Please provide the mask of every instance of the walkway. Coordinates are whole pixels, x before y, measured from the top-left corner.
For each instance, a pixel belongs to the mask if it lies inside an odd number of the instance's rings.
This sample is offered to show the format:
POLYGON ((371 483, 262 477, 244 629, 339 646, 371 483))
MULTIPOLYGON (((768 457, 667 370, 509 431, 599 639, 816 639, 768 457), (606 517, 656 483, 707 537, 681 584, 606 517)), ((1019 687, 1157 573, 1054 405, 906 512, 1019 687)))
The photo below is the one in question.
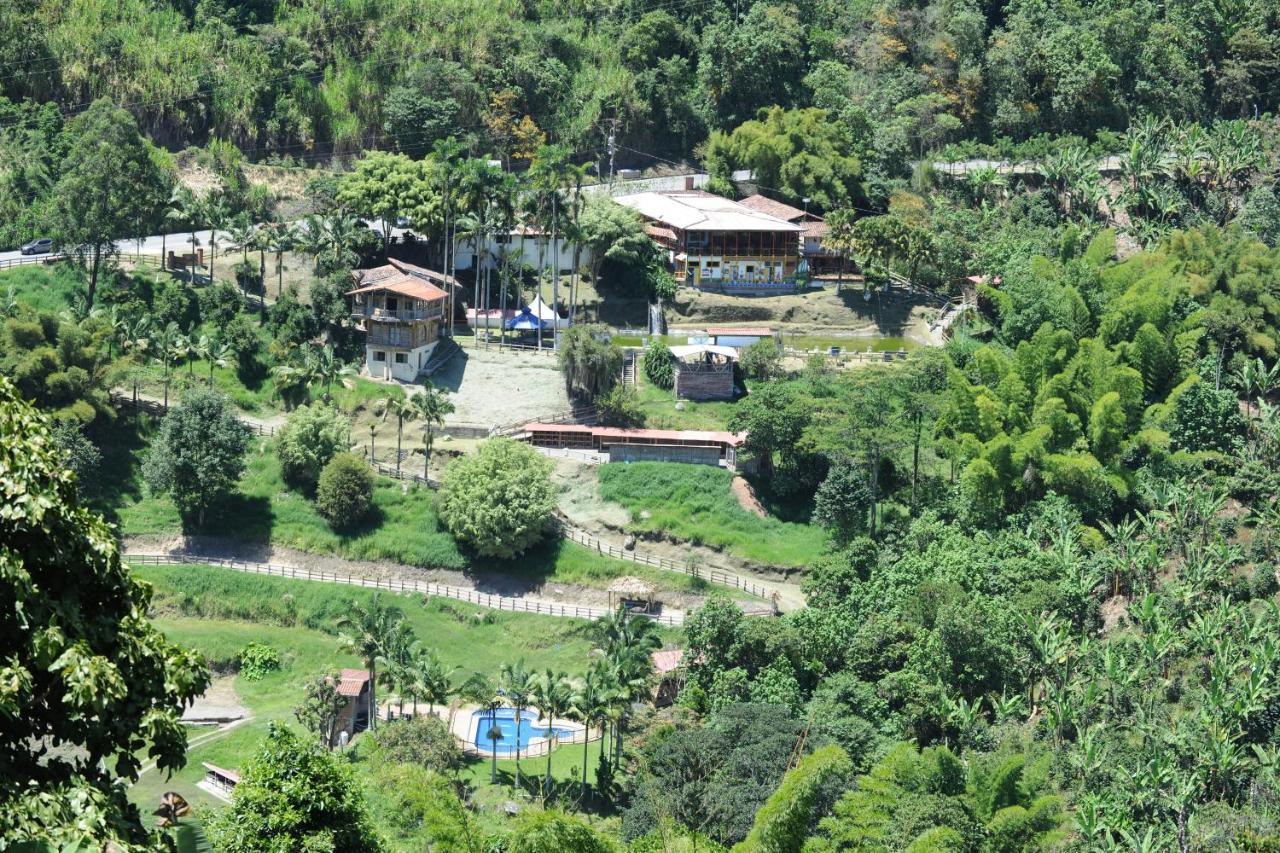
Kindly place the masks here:
MULTIPOLYGON (((406 578, 372 578, 351 574, 345 575, 292 566, 177 554, 149 554, 127 553, 121 558, 127 563, 138 565, 207 565, 245 573, 340 584, 398 592, 412 592, 462 601, 483 607, 507 611, 531 613, 550 616, 596 620, 612 615, 612 609, 579 605, 567 604, 529 597, 510 597, 481 592, 471 589, 406 578)), ((669 611, 661 615, 647 617, 662 625, 675 627, 683 624, 685 615, 682 611, 669 611)))

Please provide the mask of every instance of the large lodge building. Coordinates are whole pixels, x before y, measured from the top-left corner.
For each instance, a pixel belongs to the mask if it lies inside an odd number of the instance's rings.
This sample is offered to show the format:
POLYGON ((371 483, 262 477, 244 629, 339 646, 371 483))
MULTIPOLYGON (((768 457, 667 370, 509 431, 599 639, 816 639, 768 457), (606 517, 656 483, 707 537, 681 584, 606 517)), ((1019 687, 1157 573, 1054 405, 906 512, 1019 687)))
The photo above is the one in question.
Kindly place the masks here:
POLYGON ((699 190, 651 192, 615 197, 614 201, 637 211, 648 222, 648 234, 667 251, 669 265, 679 283, 704 289, 739 290, 764 290, 794 286, 801 259, 801 239, 805 227, 734 201, 699 190))

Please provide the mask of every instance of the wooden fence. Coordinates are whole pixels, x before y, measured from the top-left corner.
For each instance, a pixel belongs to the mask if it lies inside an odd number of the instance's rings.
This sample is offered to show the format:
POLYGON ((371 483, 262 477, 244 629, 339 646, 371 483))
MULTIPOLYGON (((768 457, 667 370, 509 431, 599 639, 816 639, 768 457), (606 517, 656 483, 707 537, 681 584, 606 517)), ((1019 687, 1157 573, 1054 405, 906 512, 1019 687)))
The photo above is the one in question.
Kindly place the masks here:
POLYGON ((55 253, 29 256, 20 256, 12 258, 0 260, 0 269, 6 269, 20 266, 36 264, 49 264, 68 257, 64 254, 55 253))
POLYGON ((675 561, 619 547, 592 536, 557 517, 558 534, 563 538, 586 547, 608 557, 644 565, 666 571, 675 572, 716 584, 731 587, 770 602, 776 610, 778 598, 777 591, 738 575, 718 569, 700 567, 694 564, 682 564, 675 561))
MULTIPOLYGON (((109 394, 110 402, 117 408, 132 408, 135 412, 146 414, 152 417, 159 418, 164 416, 168 410, 162 401, 132 397, 131 395, 117 391, 111 390, 109 394)), ((274 427, 241 418, 240 422, 257 435, 268 437, 274 436, 276 432, 274 427)))
MULTIPOLYGON (((317 571, 312 569, 255 562, 182 555, 126 554, 122 559, 127 563, 141 565, 209 565, 246 573, 364 587, 402 593, 415 593, 461 601, 479 606, 503 611, 522 612, 559 617, 595 620, 611 616, 613 611, 608 608, 560 604, 541 600, 502 596, 430 582, 402 579, 381 579, 317 571)), ((683 617, 654 615, 637 612, 636 615, 651 619, 658 624, 673 627, 683 624, 683 617)))

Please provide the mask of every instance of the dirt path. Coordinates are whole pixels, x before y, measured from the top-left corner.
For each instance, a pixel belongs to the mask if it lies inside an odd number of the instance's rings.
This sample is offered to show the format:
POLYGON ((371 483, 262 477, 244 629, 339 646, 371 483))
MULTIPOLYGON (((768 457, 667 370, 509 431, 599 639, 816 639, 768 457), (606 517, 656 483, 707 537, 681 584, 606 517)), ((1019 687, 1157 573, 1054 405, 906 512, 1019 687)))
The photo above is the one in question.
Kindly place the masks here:
POLYGON ((741 507, 745 510, 752 513, 761 518, 767 518, 767 512, 759 500, 752 485, 744 478, 736 475, 731 482, 731 489, 741 507))
MULTIPOLYGON (((216 537, 128 537, 123 545, 126 555, 161 555, 177 558, 262 564, 324 575, 320 580, 363 586, 405 583, 411 585, 433 584, 457 592, 443 596, 508 610, 546 611, 555 608, 584 608, 603 613, 610 609, 610 597, 605 589, 533 578, 525 578, 497 572, 467 573, 442 569, 426 569, 384 561, 355 561, 329 555, 319 555, 271 546, 258 547, 216 537)), ((685 612, 701 605, 707 597, 673 590, 663 590, 659 596, 663 604, 662 615, 677 623, 682 622, 685 612)))
MULTIPOLYGON (((282 412, 267 416, 254 415, 237 410, 237 416, 242 422, 263 432, 272 433, 282 427, 286 423, 287 415, 282 412)), ((146 402, 160 405, 164 404, 163 396, 139 391, 136 396, 140 402, 146 402)), ((119 399, 124 399, 126 404, 133 399, 133 389, 121 387, 113 389, 119 399)), ((177 403, 175 395, 171 393, 169 402, 171 407, 177 403)))

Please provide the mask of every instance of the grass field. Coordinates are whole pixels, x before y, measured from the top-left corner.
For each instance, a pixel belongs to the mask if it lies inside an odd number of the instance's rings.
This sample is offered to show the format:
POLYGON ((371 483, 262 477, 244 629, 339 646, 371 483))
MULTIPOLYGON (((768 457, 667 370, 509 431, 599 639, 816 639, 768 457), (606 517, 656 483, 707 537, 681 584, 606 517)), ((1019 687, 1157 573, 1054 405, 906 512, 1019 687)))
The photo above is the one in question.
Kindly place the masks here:
POLYGON ((69 263, 59 263, 52 265, 35 264, 15 267, 0 272, 0 297, 7 297, 11 287, 14 298, 36 310, 57 313, 70 305, 74 294, 85 292, 81 273, 69 263))
POLYGON ((600 492, 603 498, 620 504, 631 512, 633 529, 644 531, 664 531, 679 538, 723 549, 743 558, 768 564, 794 566, 807 564, 822 552, 826 536, 821 529, 811 525, 782 521, 773 517, 762 518, 742 508, 731 490, 732 473, 721 468, 673 463, 643 462, 630 464, 617 463, 601 466, 599 470, 600 492))
MULTIPOLYGON (((195 786, 203 775, 202 761, 232 769, 240 768, 274 721, 294 725, 292 714, 310 677, 345 666, 359 666, 359 660, 339 652, 335 621, 356 601, 368 601, 373 591, 319 583, 241 574, 217 568, 197 566, 139 566, 133 573, 153 586, 152 620, 173 641, 197 650, 224 672, 250 640, 271 645, 281 653, 283 667, 254 682, 235 675, 235 689, 253 719, 222 734, 210 729, 193 729, 188 737, 198 744, 189 750, 187 765, 170 778, 150 769, 130 791, 130 798, 149 810, 165 791, 177 791, 195 805, 198 814, 224 805, 195 786)), ((588 668, 591 645, 588 622, 514 613, 499 613, 445 600, 382 593, 384 599, 401 609, 416 638, 439 655, 444 664, 457 668, 456 682, 476 670, 495 675, 502 664, 522 658, 531 670, 550 668, 576 675, 588 668)), ((472 758, 458 776, 475 790, 475 801, 495 806, 511 797, 515 760, 498 761, 499 785, 489 785, 490 762, 472 758)), ((568 744, 552 753, 552 776, 568 790, 581 773, 582 746, 568 744)), ((349 754, 376 817, 385 803, 378 795, 375 765, 362 760, 359 737, 349 754)), ((545 758, 522 760, 528 790, 545 768, 545 758)), ((390 838, 401 849, 421 849, 411 836, 390 838)), ((593 777, 599 746, 593 743, 589 751, 589 774, 593 777)), ((678 635, 664 630, 668 640, 678 635)))
POLYGON ((677 401, 672 390, 659 388, 647 382, 642 369, 638 372, 636 388, 638 405, 645 416, 645 428, 657 429, 726 430, 729 419, 737 406, 737 401, 709 401, 703 402, 677 401))
MULTIPOLYGON (((388 478, 377 478, 374 493, 374 511, 366 524, 349 533, 335 533, 305 496, 285 485, 271 439, 257 440, 250 452, 238 494, 221 507, 221 511, 208 519, 202 533, 232 538, 241 543, 278 546, 353 559, 386 560, 422 567, 462 568, 467 564, 455 541, 440 525, 430 493, 416 485, 403 492, 399 483, 388 478)), ((145 435, 154 428, 141 418, 135 429, 145 433, 108 460, 114 485, 105 498, 124 535, 147 536, 178 535, 183 523, 170 497, 150 494, 141 483, 139 458, 145 435)), ((120 444, 105 445, 115 450, 120 444)))

